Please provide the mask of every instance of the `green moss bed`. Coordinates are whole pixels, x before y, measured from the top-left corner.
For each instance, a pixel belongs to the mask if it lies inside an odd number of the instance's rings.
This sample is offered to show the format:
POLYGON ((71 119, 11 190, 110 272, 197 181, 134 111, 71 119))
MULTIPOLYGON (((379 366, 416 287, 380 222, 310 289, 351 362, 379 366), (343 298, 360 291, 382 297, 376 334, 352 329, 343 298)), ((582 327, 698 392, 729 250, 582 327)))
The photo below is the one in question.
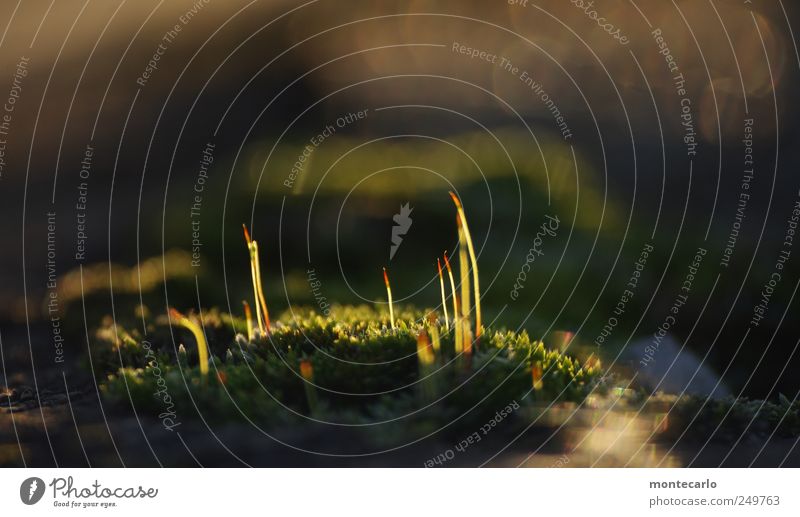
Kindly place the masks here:
POLYGON ((318 421, 352 425, 396 422, 406 426, 450 425, 453 421, 473 425, 514 401, 528 406, 560 401, 581 402, 589 392, 605 391, 598 366, 588 367, 569 355, 546 349, 543 343, 518 332, 486 330, 470 358, 455 353, 453 333, 438 325, 442 341, 433 364, 424 366, 417 356, 417 336, 431 324, 422 324, 426 313, 412 309, 397 311, 397 328, 392 330, 387 317, 367 306, 331 308, 329 317, 304 308, 280 315, 267 338, 246 339, 246 321, 215 310, 193 315, 203 326, 210 350, 209 373, 204 377, 199 370, 196 340, 188 329, 170 324, 166 317, 148 318, 146 334, 140 326, 123 327, 108 320, 98 331, 91 364, 105 397, 119 407, 133 406, 139 414, 159 415, 169 411, 183 419, 200 416, 211 421, 249 421, 266 428, 318 421), (314 370, 311 384, 300 375, 300 361, 309 361, 314 370), (534 388, 534 369, 541 378, 534 388))
POLYGON ((484 423, 510 404, 519 404, 507 420, 522 428, 543 414, 540 425, 559 426, 544 414, 551 408, 636 412, 654 421, 655 439, 734 441, 743 435, 793 437, 800 435, 800 402, 781 396, 775 401, 739 399, 707 400, 703 397, 645 393, 636 389, 622 389, 628 382, 602 370, 598 360, 585 365, 573 356, 549 348, 524 332, 487 329, 470 358, 455 353, 453 333, 436 324, 442 340, 433 365, 423 365, 417 355, 417 337, 422 330, 431 331, 425 312, 409 308, 397 312, 397 329, 391 329, 387 316, 367 306, 334 306, 327 317, 308 309, 291 309, 274 321, 269 337, 247 340, 245 320, 214 309, 191 317, 203 325, 210 353, 208 376, 200 374, 196 341, 189 329, 169 324, 167 317, 145 317, 147 333, 131 319, 130 326, 108 320, 97 330, 91 364, 105 399, 122 411, 133 406, 140 417, 149 415, 166 423, 193 420, 255 424, 263 430, 311 428, 316 425, 355 426, 362 430, 379 429, 383 440, 407 440, 444 428, 456 435, 484 423), (300 364, 305 360, 314 368, 311 383, 302 378, 300 364), (667 425, 660 424, 668 412, 667 425))

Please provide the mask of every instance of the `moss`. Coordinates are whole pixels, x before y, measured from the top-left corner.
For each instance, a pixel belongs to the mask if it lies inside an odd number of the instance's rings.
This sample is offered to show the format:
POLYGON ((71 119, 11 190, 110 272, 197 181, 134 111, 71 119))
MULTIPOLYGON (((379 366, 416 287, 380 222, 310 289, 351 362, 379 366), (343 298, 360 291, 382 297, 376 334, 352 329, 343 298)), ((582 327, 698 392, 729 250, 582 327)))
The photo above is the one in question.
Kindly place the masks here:
POLYGON ((472 357, 456 357, 453 333, 437 326, 442 341, 434 363, 421 368, 417 356, 417 336, 425 328, 426 312, 407 308, 396 311, 397 329, 391 330, 387 315, 365 306, 333 307, 328 317, 303 308, 280 316, 266 339, 256 335, 252 341, 244 337, 245 322, 215 310, 202 314, 211 356, 210 372, 206 380, 201 377, 192 334, 178 327, 169 328, 167 320, 157 318, 149 324, 146 337, 136 330, 123 330, 108 323, 96 333, 98 343, 93 348, 93 363, 106 398, 116 404, 133 404, 139 412, 158 414, 166 408, 164 396, 185 419, 199 410, 207 420, 248 419, 266 427, 304 421, 311 411, 299 367, 301 361, 308 361, 313 369, 315 418, 340 422, 370 422, 397 419, 413 414, 413 419, 403 418, 405 425, 416 425, 420 430, 447 423, 456 418, 464 422, 482 419, 514 400, 529 404, 558 400, 579 401, 594 387, 600 372, 581 366, 577 360, 552 350, 525 334, 487 329, 472 357), (534 391, 531 372, 535 364, 543 373, 540 385, 534 391))
POLYGON ((575 358, 548 348, 525 332, 487 329, 471 357, 455 354, 454 332, 437 325, 440 345, 433 362, 420 363, 417 354, 419 333, 430 330, 428 312, 399 307, 395 313, 397 329, 391 330, 388 314, 366 306, 333 306, 328 317, 307 309, 294 309, 279 316, 267 338, 246 339, 246 321, 214 310, 202 313, 211 356, 209 376, 202 378, 192 333, 178 327, 169 328, 167 318, 156 318, 147 323, 147 334, 105 322, 95 335, 93 366, 107 400, 122 407, 135 406, 138 413, 157 416, 170 409, 186 421, 201 413, 206 421, 254 423, 265 429, 314 427, 314 419, 345 424, 386 423, 365 428, 363 439, 386 445, 402 436, 406 441, 441 428, 454 435, 481 424, 513 400, 533 411, 517 411, 509 421, 526 426, 525 415, 535 415, 551 403, 580 403, 591 393, 617 400, 616 409, 662 415, 669 411, 668 425, 661 427, 656 439, 672 441, 690 429, 683 439, 731 442, 743 435, 795 437, 800 435, 800 402, 781 397, 776 401, 737 399, 707 400, 701 396, 649 395, 640 390, 618 389, 608 393, 608 387, 627 385, 624 379, 600 371, 599 363, 583 364, 575 358), (313 388, 300 374, 301 361, 313 371, 313 388))

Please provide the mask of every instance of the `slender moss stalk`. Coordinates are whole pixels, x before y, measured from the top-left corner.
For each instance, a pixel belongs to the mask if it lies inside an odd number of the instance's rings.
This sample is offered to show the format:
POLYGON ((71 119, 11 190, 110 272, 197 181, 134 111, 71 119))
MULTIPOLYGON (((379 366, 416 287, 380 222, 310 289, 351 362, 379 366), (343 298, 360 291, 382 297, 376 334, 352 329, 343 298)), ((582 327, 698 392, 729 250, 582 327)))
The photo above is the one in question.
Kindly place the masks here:
POLYGON ((247 229, 246 225, 242 224, 244 235, 248 248, 250 260, 251 275, 253 288, 257 322, 260 332, 263 336, 265 332, 258 294, 258 287, 257 274, 255 264, 255 256, 253 242, 247 229))
POLYGON ((458 306, 459 302, 456 294, 454 294, 454 303, 456 307, 456 316, 454 319, 455 334, 454 339, 454 350, 457 355, 462 353, 463 349, 463 343, 462 336, 463 332, 462 317, 458 313, 458 306))
POLYGON ((208 346, 202 329, 199 325, 182 314, 174 308, 169 308, 169 314, 170 318, 175 324, 187 329, 192 333, 197 343, 200 371, 203 376, 207 375, 209 370, 208 361, 208 346))
POLYGON ((315 386, 313 385, 314 377, 313 367, 310 360, 305 359, 300 362, 300 372, 301 376, 304 380, 304 388, 307 401, 311 414, 315 414, 317 412, 318 402, 315 386))
POLYGON ((242 301, 244 309, 246 321, 248 341, 253 341, 254 337, 254 328, 251 309, 249 303, 245 300, 242 301))
POLYGON ((460 271, 461 293, 461 320, 463 327, 461 338, 463 342, 461 347, 465 354, 471 354, 472 344, 470 333, 470 284, 469 271, 470 265, 467 256, 467 250, 465 233, 460 214, 457 214, 457 218, 459 238, 459 253, 460 271))
POLYGON ((441 293, 442 302, 442 306, 444 313, 444 317, 446 329, 449 331, 450 326, 449 321, 446 300, 445 289, 443 275, 442 271, 441 262, 439 258, 437 258, 438 276, 439 276, 441 293))
POLYGON ((259 301, 261 305, 261 310, 264 321, 264 325, 267 336, 271 332, 269 314, 263 291, 262 285, 259 254, 258 245, 256 241, 253 241, 253 245, 255 252, 255 264, 259 301))
POLYGON ((468 367, 471 363, 471 359, 473 348, 473 337, 471 328, 470 324, 470 320, 466 318, 462 320, 463 330, 462 338, 463 342, 463 354, 466 361, 464 365, 468 367))
POLYGON ((453 307, 454 317, 453 315, 454 323, 459 317, 458 300, 456 295, 456 291, 453 272, 447 255, 447 251, 445 249, 444 254, 444 259, 449 278, 449 280, 452 292, 453 307))
POLYGON ((388 302, 390 314, 391 327, 394 331, 396 328, 393 307, 393 302, 392 293, 388 276, 385 266, 383 269, 383 274, 387 292, 388 302))
POLYGON ((471 260, 474 286, 476 322, 476 330, 475 332, 476 338, 480 338, 482 331, 482 324, 480 300, 479 274, 477 261, 473 244, 466 217, 462 204, 456 195, 451 190, 450 195, 456 206, 461 222, 465 236, 469 254, 471 260))
POLYGON ((270 320, 262 285, 261 277, 259 251, 257 242, 251 238, 246 226, 243 223, 243 228, 245 239, 247 243, 250 256, 251 273, 253 286, 256 309, 256 313, 259 329, 262 335, 268 335, 270 331, 270 320))

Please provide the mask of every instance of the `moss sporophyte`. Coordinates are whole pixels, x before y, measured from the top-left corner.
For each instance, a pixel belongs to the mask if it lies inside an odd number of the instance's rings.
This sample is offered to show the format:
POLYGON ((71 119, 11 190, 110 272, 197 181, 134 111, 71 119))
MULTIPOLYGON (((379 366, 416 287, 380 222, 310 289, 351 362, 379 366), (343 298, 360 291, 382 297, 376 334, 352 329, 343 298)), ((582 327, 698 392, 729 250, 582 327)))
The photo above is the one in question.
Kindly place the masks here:
POLYGON ((466 215, 461 202, 457 196, 451 191, 449 193, 457 209, 457 221, 460 231, 463 231, 463 237, 466 244, 471 262, 474 287, 476 320, 475 335, 476 339, 480 338, 482 331, 481 307, 478 265, 473 243, 467 221, 466 215))
POLYGON ((208 359, 208 347, 203 330, 199 325, 185 316, 172 307, 169 311, 170 322, 189 330, 195 338, 197 345, 200 371, 203 376, 207 375, 209 370, 208 359))
POLYGON ((247 244, 250 258, 251 273, 256 310, 257 323, 262 336, 267 336, 270 332, 270 320, 262 285, 258 242, 252 239, 245 224, 242 225, 245 239, 247 244))
POLYGON ((448 257, 446 249, 443 254, 444 256, 444 260, 449 279, 452 294, 453 312, 453 321, 457 332, 459 332, 458 327, 457 321, 459 320, 459 313, 458 300, 454 278, 451 266, 448 257))
POLYGON ((383 269, 383 275, 387 293, 388 303, 390 313, 390 317, 391 327, 394 331, 396 328, 394 314, 393 301, 391 287, 388 275, 385 266, 383 269))
POLYGON ((448 332, 450 328, 447 307, 445 289, 443 276, 441 264, 441 260, 437 257, 438 278, 439 276, 441 294, 443 313, 444 311, 444 318, 446 329, 448 332))
POLYGON ((466 241, 465 233, 462 226, 460 215, 457 216, 459 243, 459 257, 461 292, 461 321, 462 333, 461 337, 463 342, 461 348, 465 354, 471 353, 471 342, 469 320, 470 322, 470 285, 469 272, 470 266, 467 258, 466 241))

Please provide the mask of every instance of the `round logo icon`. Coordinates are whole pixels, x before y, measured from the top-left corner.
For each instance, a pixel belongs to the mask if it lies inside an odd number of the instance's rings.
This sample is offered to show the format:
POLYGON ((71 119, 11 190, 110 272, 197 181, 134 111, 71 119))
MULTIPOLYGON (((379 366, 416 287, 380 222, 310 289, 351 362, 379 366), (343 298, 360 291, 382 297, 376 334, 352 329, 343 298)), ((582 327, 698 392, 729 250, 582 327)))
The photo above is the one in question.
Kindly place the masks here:
POLYGON ((23 481, 20 488, 20 497, 23 503, 27 505, 33 505, 40 501, 44 494, 45 490, 45 482, 40 478, 34 476, 23 481))

